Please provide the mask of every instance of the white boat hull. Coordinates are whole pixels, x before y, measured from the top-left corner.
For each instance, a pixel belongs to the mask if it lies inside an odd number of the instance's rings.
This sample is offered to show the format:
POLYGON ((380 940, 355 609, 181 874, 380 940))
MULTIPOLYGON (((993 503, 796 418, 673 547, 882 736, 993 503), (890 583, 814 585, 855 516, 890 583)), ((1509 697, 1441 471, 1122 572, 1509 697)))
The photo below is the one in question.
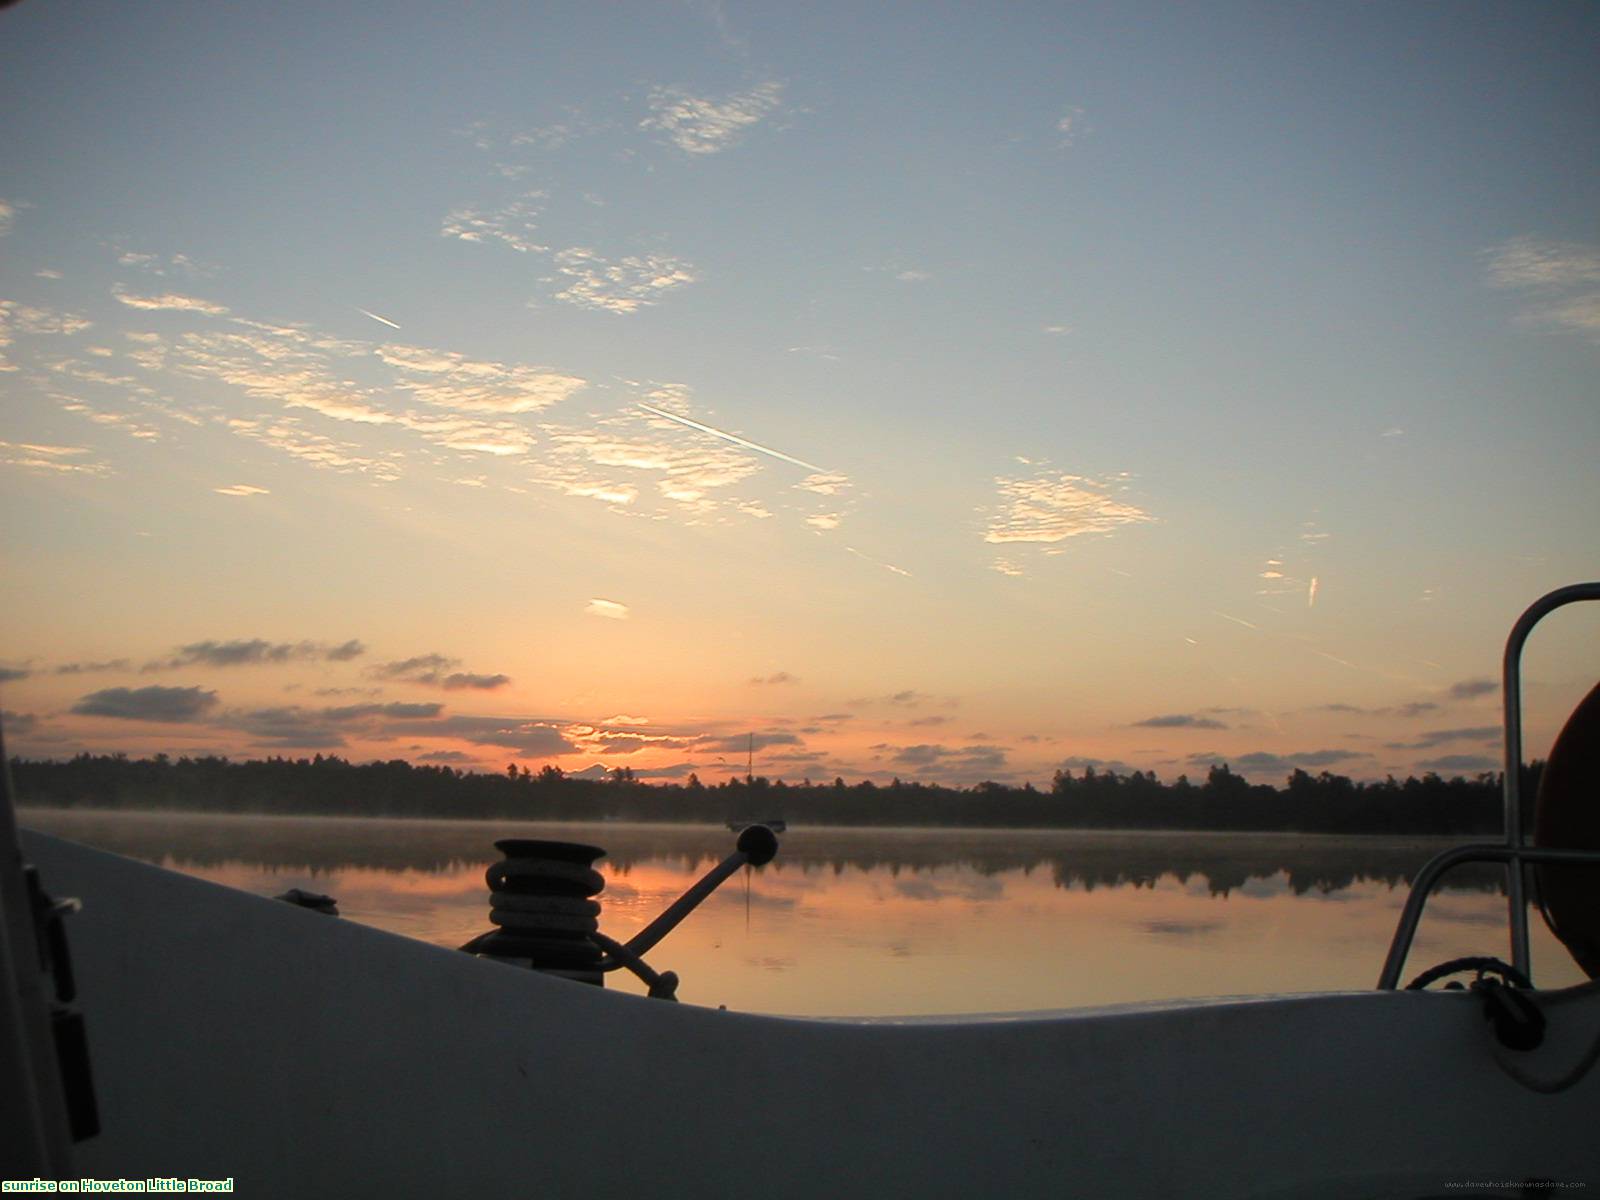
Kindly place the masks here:
MULTIPOLYGON (((487 962, 54 839, 27 833, 23 844, 52 894, 83 899, 69 929, 104 1131, 74 1149, 79 1176, 234 1178, 237 1194, 262 1197, 691 1195, 696 1196, 1483 1196, 1495 1191, 1445 1185, 1542 1179, 1600 1183, 1593 1120, 1600 1107, 1600 1069, 1556 1096, 1527 1091, 1501 1071, 1476 997, 1457 993, 1357 993, 1154 1004, 994 1018, 823 1021, 747 1015, 647 1000, 487 962)), ((1600 992, 1591 987, 1550 1001, 1547 1045, 1516 1059, 1528 1073, 1556 1077, 1600 1034, 1600 992)))

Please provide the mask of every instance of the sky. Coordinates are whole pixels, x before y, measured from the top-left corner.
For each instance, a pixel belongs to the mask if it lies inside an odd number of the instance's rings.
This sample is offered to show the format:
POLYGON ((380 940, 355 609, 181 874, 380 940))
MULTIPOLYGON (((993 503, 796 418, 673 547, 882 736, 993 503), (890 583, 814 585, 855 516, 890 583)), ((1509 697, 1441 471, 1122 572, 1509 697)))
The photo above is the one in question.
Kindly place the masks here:
MULTIPOLYGON (((1500 763, 1499 656, 1512 620, 1543 591, 1600 574, 1600 76, 1600 9, 1591 3, 814 5, 720 3, 361 5, 26 0, 0 13, 0 605, 0 697, 10 754, 340 755, 501 771, 509 764, 667 780, 756 772, 783 779, 1036 783, 1086 767, 1201 777, 1219 760, 1263 783, 1299 768, 1364 777, 1492 770, 1500 763)), ((1537 755, 1600 672, 1600 612, 1563 611, 1536 634, 1527 658, 1527 747, 1537 755)))

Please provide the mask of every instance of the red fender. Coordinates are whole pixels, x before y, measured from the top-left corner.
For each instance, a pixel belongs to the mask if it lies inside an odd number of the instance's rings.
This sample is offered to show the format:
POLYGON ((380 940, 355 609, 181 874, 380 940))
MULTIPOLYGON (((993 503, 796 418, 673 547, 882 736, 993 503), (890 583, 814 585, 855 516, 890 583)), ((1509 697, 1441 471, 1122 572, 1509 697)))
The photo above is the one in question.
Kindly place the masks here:
MULTIPOLYGON (((1595 687, 1575 709, 1553 746, 1541 780, 1537 801, 1534 841, 1540 848, 1600 850, 1600 684, 1595 687)), ((1600 868, 1592 866, 1537 867, 1538 893, 1548 923, 1590 979, 1600 979, 1600 868)))

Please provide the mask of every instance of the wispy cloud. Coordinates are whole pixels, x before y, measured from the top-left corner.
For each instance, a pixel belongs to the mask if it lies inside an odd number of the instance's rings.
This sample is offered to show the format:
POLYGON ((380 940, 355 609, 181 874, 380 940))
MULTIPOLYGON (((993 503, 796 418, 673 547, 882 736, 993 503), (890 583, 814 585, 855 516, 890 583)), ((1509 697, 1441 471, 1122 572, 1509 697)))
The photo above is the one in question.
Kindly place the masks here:
POLYGON ((1519 290, 1529 304, 1522 314, 1523 321, 1571 330, 1600 339, 1600 245, 1559 241, 1522 234, 1486 251, 1489 279, 1495 286, 1519 290))
POLYGON ((631 611, 628 605, 602 598, 592 598, 583 611, 589 615, 616 620, 625 620, 630 617, 631 611))
POLYGON ((1067 108, 1055 121, 1055 129, 1059 146, 1064 148, 1071 145, 1086 133, 1088 128, 1082 107, 1073 106, 1067 108))
POLYGON ((1227 729, 1228 726, 1211 718, 1192 714, 1167 714, 1148 718, 1132 723, 1137 727, 1164 728, 1191 728, 1213 730, 1227 729))
POLYGON ((1114 497, 1115 485, 1079 476, 1048 471, 1026 478, 997 477, 995 482, 1002 503, 993 511, 983 540, 995 544, 1024 543, 1056 543, 1075 536, 1110 533, 1124 526, 1151 522, 1157 519, 1137 506, 1114 497))
POLYGON ((15 218, 16 208, 12 203, 4 199, 0 199, 0 238, 10 233, 15 218))
POLYGON ((245 497, 269 494, 269 489, 243 484, 236 484, 212 489, 217 494, 233 497, 245 497))
POLYGON ((87 447, 24 443, 0 442, 0 464, 31 470, 62 474, 80 474, 99 476, 107 475, 111 469, 106 463, 90 456, 94 453, 87 447))
POLYGON ((207 640, 180 646, 169 658, 148 663, 141 669, 145 671, 179 669, 194 666, 227 667, 250 665, 267 665, 306 661, 345 662, 365 654, 365 646, 354 638, 339 644, 330 644, 308 641, 293 643, 274 643, 261 639, 237 639, 224 642, 207 640))
POLYGON ((461 690, 494 690, 511 684, 511 678, 503 673, 485 674, 455 671, 461 664, 461 660, 436 653, 431 653, 374 665, 367 673, 373 677, 436 686, 448 691, 461 690))
POLYGON ((716 154, 734 145, 754 126, 777 110, 781 103, 783 84, 768 80, 747 91, 734 93, 718 98, 696 95, 680 87, 657 87, 651 91, 648 101, 651 114, 640 122, 641 129, 658 133, 683 152, 698 155, 716 154))
POLYGON ((164 294, 152 296, 143 296, 129 293, 119 288, 112 291, 115 298, 128 307, 149 311, 176 311, 191 312, 212 316, 226 316, 229 311, 226 307, 202 299, 175 294, 164 294))

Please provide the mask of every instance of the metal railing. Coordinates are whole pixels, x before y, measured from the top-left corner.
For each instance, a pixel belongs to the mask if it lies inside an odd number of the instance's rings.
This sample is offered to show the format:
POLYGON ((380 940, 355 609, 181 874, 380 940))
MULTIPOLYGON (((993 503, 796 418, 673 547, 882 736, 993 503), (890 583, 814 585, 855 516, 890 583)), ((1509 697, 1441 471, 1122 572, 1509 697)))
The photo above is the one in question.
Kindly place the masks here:
POLYGON ((1453 848, 1434 857, 1418 872, 1395 932, 1377 987, 1387 990, 1396 988, 1421 915, 1433 887, 1447 870, 1466 862, 1504 862, 1508 875, 1508 911, 1512 965, 1531 978, 1530 952, 1524 876, 1525 864, 1600 865, 1600 851, 1531 848, 1524 845, 1520 787, 1522 749, 1521 722, 1521 655, 1528 636, 1539 621, 1558 608, 1579 601, 1600 600, 1600 582, 1587 582, 1560 588, 1541 597, 1520 616, 1508 638, 1503 661, 1504 742, 1504 844, 1474 844, 1453 848))

